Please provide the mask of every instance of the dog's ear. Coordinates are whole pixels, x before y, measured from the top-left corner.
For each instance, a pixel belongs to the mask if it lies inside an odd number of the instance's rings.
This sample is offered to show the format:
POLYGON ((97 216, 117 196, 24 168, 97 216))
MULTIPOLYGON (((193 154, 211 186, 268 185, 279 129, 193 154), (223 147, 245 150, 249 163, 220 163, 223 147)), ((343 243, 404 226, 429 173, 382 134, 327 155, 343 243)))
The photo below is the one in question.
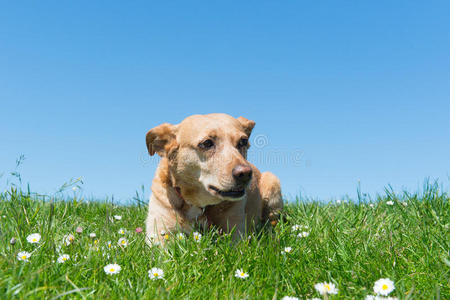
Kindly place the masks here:
POLYGON ((241 116, 240 117, 236 119, 239 121, 244 129, 244 130, 249 137, 255 125, 255 122, 251 120, 249 120, 241 116))
POLYGON ((176 145, 176 130, 177 126, 168 123, 164 123, 150 130, 146 135, 146 142, 148 151, 151 156, 156 153, 162 157, 166 156, 170 149, 176 145))

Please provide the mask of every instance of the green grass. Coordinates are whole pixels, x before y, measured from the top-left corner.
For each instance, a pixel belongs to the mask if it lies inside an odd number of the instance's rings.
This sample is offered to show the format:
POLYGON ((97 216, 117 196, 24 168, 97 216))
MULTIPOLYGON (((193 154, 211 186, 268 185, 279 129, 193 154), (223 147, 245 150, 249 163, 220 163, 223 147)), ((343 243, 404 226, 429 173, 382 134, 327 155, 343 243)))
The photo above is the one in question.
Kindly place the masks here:
POLYGON ((427 186, 420 194, 398 194, 390 193, 373 201, 374 207, 362 203, 326 204, 315 202, 302 202, 286 205, 282 221, 274 228, 266 228, 233 246, 228 235, 220 235, 213 230, 204 232, 200 243, 193 241, 190 235, 182 242, 171 237, 166 247, 146 246, 143 233, 135 233, 135 227, 144 227, 146 206, 119 206, 103 202, 87 202, 77 198, 64 201, 44 201, 39 197, 12 189, 0 196, 0 283, 0 298, 86 298, 105 299, 109 298, 186 299, 280 299, 286 295, 304 298, 320 297, 314 289, 315 282, 334 282, 340 291, 332 299, 362 299, 372 292, 374 282, 381 278, 389 278, 395 282, 395 291, 390 295, 402 298, 429 299, 450 298, 449 277, 449 229, 450 215, 449 196, 439 191, 437 186, 427 186), (114 247, 106 251, 108 240, 115 246, 121 235, 117 232, 121 228, 127 229, 128 248, 114 247), (165 271, 164 280, 150 281, 147 270, 157 266, 165 271), (310 236, 298 239, 291 227, 295 224, 308 225, 310 236), (107 264, 117 262, 123 268, 119 274, 107 275, 102 268, 107 264), (29 244, 25 238, 36 231, 43 236, 39 244, 29 244), (29 262, 18 261, 16 255, 21 250, 33 252, 29 262), (61 246, 64 235, 70 233, 76 237, 71 246, 61 246), (249 277, 243 280, 233 276, 238 267, 249 273, 249 277), (71 259, 63 264, 54 263, 62 253, 70 254, 71 259), (91 232, 97 233, 99 252, 95 248, 93 240, 88 236, 91 232), (287 245, 294 249, 289 255, 280 253, 287 245), (111 221, 112 215, 122 215, 122 220, 111 221), (79 225, 84 229, 80 235, 74 231, 79 225), (14 246, 9 243, 14 236, 17 240, 14 246), (389 200, 395 202, 391 207, 385 203, 389 200))

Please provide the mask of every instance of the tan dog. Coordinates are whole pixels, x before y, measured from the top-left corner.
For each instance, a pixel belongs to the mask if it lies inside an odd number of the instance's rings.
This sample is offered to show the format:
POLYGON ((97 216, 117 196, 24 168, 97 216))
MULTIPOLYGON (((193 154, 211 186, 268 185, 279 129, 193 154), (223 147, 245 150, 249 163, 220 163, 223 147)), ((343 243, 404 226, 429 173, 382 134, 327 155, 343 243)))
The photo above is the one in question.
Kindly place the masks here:
POLYGON ((270 220, 275 225, 283 205, 279 179, 270 172, 260 173, 258 169, 246 160, 249 144, 248 139, 256 122, 241 117, 237 119, 225 114, 191 115, 176 126, 165 123, 150 130, 146 136, 147 149, 150 155, 158 154, 162 158, 152 183, 152 192, 146 224, 147 238, 150 243, 154 238, 158 239, 162 232, 182 231, 189 234, 196 222, 215 226, 228 233, 234 228, 234 239, 245 233, 250 225, 270 220))

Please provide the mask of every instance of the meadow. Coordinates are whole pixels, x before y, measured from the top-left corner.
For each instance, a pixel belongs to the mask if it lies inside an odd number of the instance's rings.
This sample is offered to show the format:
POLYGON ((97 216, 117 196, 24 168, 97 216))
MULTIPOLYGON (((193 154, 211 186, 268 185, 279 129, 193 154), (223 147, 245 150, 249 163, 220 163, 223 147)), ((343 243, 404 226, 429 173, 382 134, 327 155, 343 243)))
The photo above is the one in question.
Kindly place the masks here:
POLYGON ((437 184, 426 184, 422 191, 415 193, 395 193, 389 189, 381 196, 371 199, 362 196, 354 201, 345 200, 329 203, 300 199, 285 206, 282 220, 274 227, 266 226, 237 244, 232 243, 229 235, 221 235, 216 230, 198 231, 200 235, 163 235, 167 240, 166 247, 146 245, 144 232, 140 232, 146 216, 146 201, 139 199, 132 205, 117 205, 108 200, 88 201, 75 192, 71 198, 46 197, 12 187, 0 195, 0 298, 5 299, 15 298, 22 299, 74 299, 279 299, 288 296, 304 299, 320 298, 331 299, 369 299, 374 293, 374 283, 381 278, 390 278, 395 288, 388 296, 403 299, 450 299, 449 274, 449 237, 450 215, 449 195, 442 191, 437 184), (337 293, 322 295, 314 288, 317 283, 332 283, 337 293))

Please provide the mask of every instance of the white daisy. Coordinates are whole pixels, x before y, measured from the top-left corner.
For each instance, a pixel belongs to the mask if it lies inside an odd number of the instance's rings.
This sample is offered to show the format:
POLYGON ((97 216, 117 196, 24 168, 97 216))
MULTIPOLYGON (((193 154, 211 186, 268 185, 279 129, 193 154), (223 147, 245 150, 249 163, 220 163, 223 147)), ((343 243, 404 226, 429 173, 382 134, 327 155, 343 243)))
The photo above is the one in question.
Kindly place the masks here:
POLYGON ((194 240, 198 242, 200 242, 200 241, 202 237, 202 235, 198 232, 194 232, 193 235, 194 240))
POLYGON ((391 206, 395 204, 394 203, 393 201, 387 201, 386 204, 391 206))
POLYGON ((104 267, 104 269, 105 273, 109 275, 116 274, 117 274, 121 271, 121 267, 117 264, 109 264, 104 267))
POLYGON ((381 295, 386 296, 390 293, 395 289, 394 282, 392 281, 388 278, 384 278, 377 280, 374 285, 373 289, 375 293, 381 295))
POLYGON ((184 240, 185 239, 185 235, 182 233, 178 233, 177 236, 178 240, 184 240))
POLYGON ((34 233, 27 236, 27 241, 30 243, 39 243, 40 239, 41 239, 41 235, 38 233, 34 233))
POLYGON ((247 279, 245 278, 249 277, 248 273, 245 272, 241 269, 237 269, 235 273, 235 277, 243 279, 247 279))
POLYGON ((308 232, 302 231, 304 232, 300 232, 297 236, 297 237, 302 238, 309 236, 309 232, 308 232))
POLYGON ((158 268, 152 268, 152 269, 148 271, 149 277, 150 279, 155 280, 159 279, 163 279, 164 275, 164 271, 162 269, 158 268))
POLYGON ((57 260, 58 263, 64 263, 71 258, 70 257, 68 254, 62 254, 64 255, 59 256, 57 260))
POLYGON ((336 294, 338 293, 338 289, 336 288, 335 284, 331 283, 323 282, 325 283, 318 283, 314 285, 315 289, 322 295, 329 294, 336 294))
POLYGON ((96 234, 94 233, 90 233, 89 236, 91 238, 96 238, 96 234))
POLYGON ((287 253, 291 253, 292 251, 292 247, 285 247, 283 251, 282 250, 282 254, 287 253))
POLYGON ((119 229, 118 233, 124 235, 125 234, 125 230, 122 228, 120 229, 119 229))
POLYGON ((118 244, 121 246, 126 247, 128 246, 128 241, 124 238, 123 237, 118 240, 118 244))
POLYGON ((280 300, 299 300, 299 298, 290 296, 285 296, 280 300))
POLYGON ((73 242, 74 242, 75 238, 74 235, 70 234, 66 235, 63 238, 64 243, 68 246, 69 245, 73 242))
POLYGON ((372 208, 374 208, 376 206, 372 203, 371 203, 368 205, 372 208))
POLYGON ((300 225, 296 224, 291 227, 292 231, 297 231, 306 229, 310 228, 306 225, 300 225))
POLYGON ((108 241, 107 244, 108 249, 110 249, 114 246, 112 246, 112 242, 110 241, 108 241))
POLYGON ((401 202, 402 205, 406 207, 407 205, 408 207, 408 203, 405 201, 401 202))
POLYGON ((31 256, 31 253, 30 253, 26 251, 22 251, 17 254, 17 259, 21 261, 30 261, 28 260, 31 256))
POLYGON ((122 216, 118 215, 114 215, 114 219, 117 220, 121 220, 122 218, 122 216))

